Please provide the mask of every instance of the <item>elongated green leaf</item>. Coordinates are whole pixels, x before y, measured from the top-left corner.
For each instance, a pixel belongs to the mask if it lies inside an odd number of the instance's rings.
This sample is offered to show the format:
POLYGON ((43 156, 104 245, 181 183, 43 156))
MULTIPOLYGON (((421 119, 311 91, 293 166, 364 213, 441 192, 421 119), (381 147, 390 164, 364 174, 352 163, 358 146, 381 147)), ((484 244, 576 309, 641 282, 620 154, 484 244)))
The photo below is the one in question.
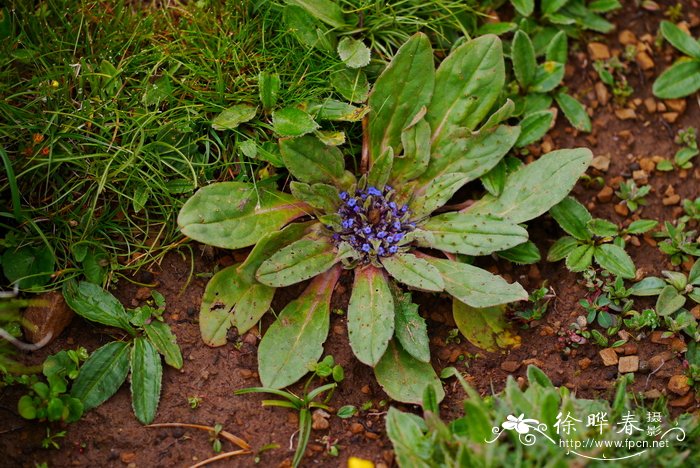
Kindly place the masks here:
POLYGON ((511 262, 518 264, 531 264, 539 262, 541 258, 540 252, 537 246, 532 241, 528 241, 513 247, 502 251, 496 252, 498 256, 511 262))
POLYGON ((248 122, 254 118, 257 112, 257 108, 247 104, 237 104, 223 111, 216 117, 212 121, 212 127, 216 130, 231 130, 237 128, 242 123, 248 122))
POLYGON ((551 246, 547 256, 547 261, 551 262, 555 262, 563 259, 569 255, 578 245, 578 241, 574 238, 569 236, 566 236, 559 239, 551 246))
POLYGON ((689 272, 687 280, 690 285, 700 286, 700 260, 696 259, 692 267, 689 272))
POLYGON ((657 97, 664 99, 674 99, 684 97, 695 93, 700 87, 700 60, 694 60, 684 61, 682 60, 677 62, 669 68, 664 71, 655 81, 652 88, 653 94, 657 97))
POLYGON ((656 227, 659 222, 655 220, 651 220, 639 219, 641 220, 634 221, 624 230, 630 234, 642 234, 656 227))
POLYGON ((340 267, 336 266, 313 280, 299 298, 289 303, 270 326, 261 340, 258 351, 258 367, 261 380, 265 387, 276 388, 283 388, 295 382, 309 372, 310 366, 316 363, 323 353, 323 345, 328 334, 330 315, 330 300, 341 271, 340 267))
POLYGON ((668 284, 660 293, 655 305, 656 311, 659 316, 668 316, 675 312, 685 305, 686 299, 683 295, 679 294, 677 290, 672 286, 668 284))
POLYGON ((430 385, 434 388, 438 403, 444 399, 445 394, 440 381, 431 364, 419 361, 404 350, 396 340, 390 340, 385 353, 376 365, 374 370, 377 381, 390 398, 401 402, 422 405, 425 388, 430 385))
POLYGON ((552 61, 566 64, 568 60, 568 43, 567 36, 565 31, 558 31, 547 45, 545 57, 547 61, 552 61))
POLYGON ((344 37, 338 44, 337 50, 340 58, 349 68, 359 68, 367 66, 369 64, 371 55, 370 49, 361 41, 348 37, 344 37))
POLYGON ((85 411, 95 408, 111 397, 121 386, 125 380, 129 370, 130 344, 122 342, 111 342, 94 351, 82 366, 78 375, 71 388, 71 396, 80 400, 83 404, 85 411))
POLYGON ((487 195, 468 209, 470 214, 494 215, 509 220, 514 223, 521 223, 541 215, 564 198, 570 191, 578 179, 584 172, 593 158, 590 150, 583 148, 554 151, 543 156, 533 163, 526 165, 508 176, 506 186, 502 194, 498 197, 487 195), (546 184, 533 182, 538 181, 547 181, 546 184))
POLYGON ((176 337, 170 328, 166 323, 155 320, 143 326, 149 341, 153 344, 159 353, 165 358, 165 362, 172 367, 179 369, 183 367, 183 359, 176 337))
POLYGON ((410 204, 412 219, 417 220, 421 220, 451 199, 454 194, 465 184, 470 180, 469 176, 463 173, 445 173, 435 178, 423 189, 419 189, 415 191, 415 195, 410 204))
POLYGON ((528 241, 528 234, 525 229, 513 223, 495 218, 468 213, 451 212, 432 217, 420 228, 433 234, 429 240, 419 240, 417 244, 449 252, 470 255, 486 255, 496 251, 507 249, 528 241))
POLYGON ((515 33, 512 44, 511 57, 513 65, 513 70, 517 80, 523 89, 527 89, 534 79, 536 71, 537 65, 535 57, 535 52, 531 41, 529 37, 525 32, 519 30, 515 33))
POLYGON ((131 390, 133 411, 138 420, 143 424, 150 424, 155 417, 160 398, 162 379, 162 366, 160 357, 155 347, 147 340, 141 337, 136 337, 131 354, 131 390))
POLYGON ((341 8, 337 3, 330 0, 284 0, 287 4, 299 6, 305 10, 316 18, 333 27, 341 28, 347 25, 341 8))
POLYGON ((429 39, 421 32, 411 37, 398 51, 394 58, 377 80, 369 97, 370 112, 369 121, 370 160, 380 157, 390 146, 398 155, 402 131, 423 106, 427 106, 431 101, 435 77, 432 52, 429 39))
POLYGON ((662 21, 660 25, 660 30, 663 35, 663 37, 677 49, 687 55, 700 60, 700 43, 684 31, 674 24, 668 21, 662 21))
POLYGON ((527 17, 531 15, 534 9, 534 0, 512 0, 511 2, 518 13, 519 13, 523 16, 527 17))
POLYGON ((276 105, 281 85, 281 81, 279 75, 276 73, 270 73, 265 71, 261 71, 258 76, 259 96, 264 109, 267 111, 271 109, 276 105))
POLYGON ((503 159, 490 171, 481 177, 480 179, 485 189, 494 196, 500 195, 505 185, 508 170, 507 165, 503 159))
POLYGON ((423 362, 430 362, 429 338, 428 338, 426 322, 418 313, 418 306, 412 302, 411 295, 406 292, 395 297, 396 302, 395 306, 395 335, 402 347, 406 351, 415 358, 423 362))
POLYGON ((329 269, 336 263, 349 254, 350 247, 338 249, 326 238, 313 234, 299 240, 280 250, 262 263, 256 274, 257 280, 266 285, 274 287, 282 287, 291 285, 313 277, 329 269))
POLYGON ((667 283, 661 278, 651 276, 653 277, 647 277, 636 283, 628 289, 633 295, 640 296, 658 296, 667 285, 667 283))
POLYGON ((501 305, 487 308, 478 308, 472 307, 457 300, 453 300, 453 316, 456 324, 461 333, 473 344, 478 347, 490 351, 496 351, 500 348, 505 348, 509 346, 520 344, 520 337, 510 331, 508 324, 505 318, 505 306, 501 305))
POLYGON ((386 428, 387 434, 392 443, 396 458, 399 466, 418 468, 429 468, 430 466, 421 455, 420 447, 425 446, 427 442, 421 428, 424 423, 422 419, 414 414, 402 412, 393 407, 390 407, 386 419, 386 428))
POLYGON ((353 103, 364 103, 368 98, 370 89, 368 80, 365 73, 362 69, 353 69, 344 68, 335 72, 330 76, 331 84, 336 91, 344 98, 353 103))
POLYGON ((99 286, 89 282, 83 281, 77 284, 70 282, 65 283, 63 294, 65 300, 69 307, 74 310, 77 314, 89 320, 105 325, 120 328, 135 336, 135 331, 129 322, 129 317, 120 301, 110 293, 99 286))
POLYGON ((431 131, 429 125, 422 116, 415 124, 403 130, 401 134, 401 139, 403 147, 403 154, 394 158, 390 180, 406 182, 416 178, 423 174, 427 168, 430 160, 430 155, 431 131))
POLYGON ((389 274, 402 283, 421 290, 438 292, 444 290, 444 283, 439 271, 424 260, 407 253, 381 258, 382 264, 389 274))
POLYGON ((542 0, 542 12, 547 15, 553 14, 563 7, 570 0, 542 0))
POLYGON ((278 230, 291 221, 306 214, 309 208, 289 195, 281 192, 240 182, 224 182, 212 184, 201 189, 185 203, 177 219, 182 233, 200 242, 222 248, 235 249, 246 247, 254 244, 265 234, 278 230))
POLYGON ((296 179, 308 183, 331 183, 336 182, 344 175, 344 166, 343 155, 338 148, 326 145, 313 136, 305 136, 300 138, 290 139, 284 139, 280 141, 280 150, 285 166, 296 179))
POLYGON ((381 190, 383 189, 387 182, 391 173, 394 158, 393 149, 390 147, 380 156, 372 162, 367 178, 367 182, 369 186, 373 186, 381 190))
POLYGON ((496 35, 485 35, 460 45, 440 64, 435 77, 435 91, 426 118, 433 132, 433 151, 439 150, 443 143, 449 142, 457 129, 474 130, 487 114, 500 95, 505 79, 505 72, 501 41, 496 35))
POLYGON ((293 181, 290 184, 290 190, 292 194, 296 199, 305 203, 319 210, 323 213, 334 213, 337 209, 340 202, 338 190, 333 186, 326 184, 315 184, 311 185, 299 182, 293 181))
POLYGON ((567 197, 550 209, 550 213, 564 231, 571 235, 575 238, 581 240, 591 240, 591 233, 588 228, 588 223, 593 219, 589 211, 580 203, 572 197, 567 197))
POLYGON ((570 271, 575 272, 583 271, 592 265, 593 254, 596 248, 592 245, 579 245, 573 249, 566 258, 566 266, 570 271))
POLYGON ((385 352, 389 342, 394 332, 394 301, 383 271, 369 265, 355 270, 355 279, 351 297, 348 308, 347 324, 350 344, 356 357, 362 362, 370 366, 376 365, 385 352))
POLYGON ((605 269, 618 276, 628 279, 634 278, 636 273, 636 268, 632 260, 624 249, 614 244, 603 244, 596 247, 594 253, 594 258, 599 265, 605 269))
POLYGON ((300 109, 292 107, 288 107, 273 112, 272 115, 273 128, 276 133, 284 137, 295 137, 307 134, 319 128, 319 126, 309 114, 300 109))
POLYGON ((562 92, 554 94, 555 99, 557 103, 569 122, 577 129, 586 132, 590 132, 592 128, 590 119, 583 104, 571 96, 562 92))
POLYGON ((445 284, 445 291, 461 301, 473 307, 488 307, 528 299, 528 294, 519 283, 509 284, 502 278, 478 267, 449 260, 443 260, 424 255, 420 256, 426 260, 440 271, 445 284))
POLYGON ((531 91, 537 93, 545 93, 551 91, 561 84, 564 77, 565 70, 565 66, 563 63, 548 61, 537 67, 534 79, 531 87, 531 91))
POLYGON ((595 218, 588 221, 587 226, 589 230, 593 235, 601 237, 612 237, 617 235, 619 230, 617 225, 607 220, 598 218, 595 218))
POLYGON ((524 147, 533 143, 541 139, 548 131, 551 125, 554 115, 552 111, 546 110, 530 113, 528 116, 521 121, 521 126, 522 130, 515 144, 516 147, 524 147))

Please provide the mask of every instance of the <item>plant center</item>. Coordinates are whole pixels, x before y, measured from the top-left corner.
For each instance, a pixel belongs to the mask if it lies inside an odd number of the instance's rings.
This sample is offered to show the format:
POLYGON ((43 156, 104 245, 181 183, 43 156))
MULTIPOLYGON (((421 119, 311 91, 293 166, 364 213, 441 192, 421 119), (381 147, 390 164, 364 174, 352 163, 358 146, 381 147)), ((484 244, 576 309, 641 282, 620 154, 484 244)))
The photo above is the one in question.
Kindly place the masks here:
POLYGON ((356 190, 354 194, 340 192, 341 205, 337 212, 341 218, 341 229, 333 234, 333 240, 337 243, 345 241, 360 253, 363 262, 369 262, 372 258, 393 256, 400 250, 400 243, 407 233, 415 229, 415 224, 408 221, 411 214, 407 205, 398 206, 392 199, 395 193, 391 186, 386 186, 383 191, 371 186, 364 190, 356 190))

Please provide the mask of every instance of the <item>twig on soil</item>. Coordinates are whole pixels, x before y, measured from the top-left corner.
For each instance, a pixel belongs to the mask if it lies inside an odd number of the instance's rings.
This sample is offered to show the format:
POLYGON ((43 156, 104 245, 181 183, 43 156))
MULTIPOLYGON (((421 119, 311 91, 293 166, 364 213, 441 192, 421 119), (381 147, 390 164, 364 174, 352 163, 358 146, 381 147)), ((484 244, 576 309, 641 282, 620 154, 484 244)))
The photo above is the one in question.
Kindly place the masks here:
POLYGON ((204 466, 210 463, 235 456, 240 455, 249 454, 253 452, 246 450, 237 450, 229 452, 222 453, 191 466, 190 468, 196 468, 204 466))
POLYGON ((649 373, 649 374, 646 379, 644 388, 646 389, 648 386, 649 381, 653 374, 654 375, 656 373, 665 365, 666 361, 664 360, 662 360, 661 364, 655 369, 649 373))
MULTIPOLYGON (((146 426, 147 427, 159 428, 180 427, 194 428, 211 432, 215 432, 215 428, 213 427, 195 424, 183 423, 159 423, 146 426)), ((250 445, 240 438, 227 431, 222 430, 217 434, 230 442, 239 447, 248 453, 252 453, 250 445)))

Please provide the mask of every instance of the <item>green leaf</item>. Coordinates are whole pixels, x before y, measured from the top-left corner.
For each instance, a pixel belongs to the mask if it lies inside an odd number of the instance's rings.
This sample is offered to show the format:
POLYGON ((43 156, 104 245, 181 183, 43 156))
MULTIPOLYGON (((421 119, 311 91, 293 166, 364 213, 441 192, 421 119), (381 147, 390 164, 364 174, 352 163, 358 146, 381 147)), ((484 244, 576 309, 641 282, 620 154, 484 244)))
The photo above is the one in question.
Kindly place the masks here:
POLYGON ((660 316, 669 316, 684 306, 686 299, 683 295, 679 294, 677 290, 672 286, 668 284, 660 293, 655 306, 657 314, 660 316))
POLYGON ((587 132, 591 132, 592 128, 591 122, 584 106, 577 100, 571 96, 563 92, 559 92, 554 95, 556 101, 562 111, 572 126, 581 131, 587 132))
POLYGON ((344 405, 337 410, 336 414, 339 418, 343 419, 347 419, 357 414, 357 409, 355 406, 351 405, 344 405))
POLYGON ((305 136, 300 138, 280 140, 280 150, 285 166, 294 177, 300 181, 308 183, 333 183, 338 186, 344 174, 344 162, 342 153, 338 148, 326 145, 314 136, 305 136))
POLYGON ((534 9, 534 0, 512 0, 511 2, 516 11, 522 15, 522 16, 529 17, 532 13, 534 9))
POLYGON ((394 303, 388 283, 383 271, 371 265, 361 268, 355 269, 355 278, 348 309, 347 324, 350 344, 356 357, 362 362, 370 366, 376 365, 382 357, 394 332, 394 303))
POLYGON ((292 107, 288 107, 272 112, 272 118, 273 130, 278 134, 284 137, 292 137, 301 136, 314 131, 320 127, 309 114, 300 109, 292 107))
POLYGON ((386 184, 392 171, 394 157, 393 150, 390 146, 381 156, 373 160, 367 178, 367 184, 382 190, 386 184))
POLYGON ((547 256, 547 261, 551 262, 555 262, 565 258, 578 246, 578 241, 572 237, 566 236, 559 239, 551 246, 547 256))
POLYGON ((241 182, 222 182, 210 185, 201 189, 185 203, 178 216, 178 224, 183 233, 197 241, 217 247, 232 249, 242 248, 255 244, 261 237, 270 232, 276 231, 291 221, 308 213, 308 208, 288 194, 241 182))
POLYGON ((653 220, 649 220, 639 219, 641 220, 634 221, 624 230, 630 234, 642 234, 647 232, 656 227, 659 221, 653 220))
POLYGON ((17 407, 18 412, 22 418, 30 420, 37 418, 37 409, 34 403, 33 398, 29 395, 24 395, 19 399, 17 407))
POLYGON ((29 246, 25 246, 18 249, 8 248, 2 256, 2 266, 5 277, 12 283, 17 282, 19 289, 29 289, 42 286, 49 282, 54 269, 55 261, 53 253, 46 245, 37 248, 29 246))
POLYGON ((565 65, 562 63, 550 61, 546 61, 546 62, 538 66, 530 90, 536 93, 546 93, 551 91, 560 85, 564 77, 565 65))
POLYGON ((487 173, 483 175, 480 179, 485 189, 492 195, 499 196, 505 186, 507 172, 507 166, 503 158, 496 166, 487 173))
POLYGON ((134 413, 139 421, 143 424, 149 424, 154 420, 159 402, 162 382, 162 366, 160 357, 155 347, 147 340, 141 337, 136 337, 134 343, 131 354, 131 394, 134 413))
POLYGON ((261 381, 265 387, 276 388, 283 388, 292 384, 309 372, 310 366, 316 363, 323 353, 323 345, 328 335, 330 315, 330 300, 341 271, 340 267, 336 267, 316 277, 299 297, 286 306, 264 334, 258 349, 258 367, 261 381))
POLYGON ((523 89, 527 89, 533 81, 535 76, 537 65, 535 57, 535 53, 532 42, 527 34, 521 30, 517 30, 512 41, 511 57, 514 73, 517 80, 523 89))
POLYGON ((598 13, 604 13, 609 12, 622 7, 621 3, 617 0, 594 0, 588 4, 588 9, 593 12, 598 13))
POLYGON ((656 97, 664 99, 674 99, 684 97, 695 93, 700 87, 700 60, 696 60, 684 61, 682 60, 677 62, 662 73, 655 81, 652 88, 653 93, 656 97))
POLYGON ((422 362, 418 360, 405 351, 396 340, 391 340, 384 354, 377 364, 374 370, 377 381, 390 398, 401 402, 419 405, 423 403, 423 394, 427 386, 433 386, 438 402, 444 399, 445 394, 440 381, 430 363, 422 362))
POLYGON ((323 213, 336 213, 340 201, 338 190, 333 186, 325 184, 315 184, 311 185, 299 182, 293 181, 290 184, 290 190, 293 196, 298 200, 304 202, 323 213))
POLYGON ((420 228, 432 234, 430 241, 418 241, 418 245, 429 247, 448 252, 470 255, 486 255, 496 251, 504 250, 526 242, 528 238, 528 232, 523 228, 510 222, 486 216, 476 215, 469 213, 450 212, 438 215, 430 219, 420 228))
POLYGON ((83 404, 85 411, 95 408, 111 397, 121 386, 125 380, 129 371, 130 343, 118 342, 111 342, 94 351, 81 367, 79 375, 73 383, 71 391, 71 396, 80 400, 83 404))
POLYGON ((64 283, 63 295, 69 307, 82 317, 101 324, 122 329, 135 336, 135 331, 129 322, 129 317, 126 312, 123 305, 111 294, 100 286, 86 281, 82 281, 76 285, 73 281, 64 283))
POLYGON ((687 55, 700 60, 700 43, 687 33, 674 24, 668 21, 662 21, 660 25, 660 30, 664 38, 677 49, 687 55))
POLYGON ((175 335, 168 324, 154 320, 144 325, 144 330, 148 339, 155 347, 160 354, 164 356, 166 364, 176 369, 181 369, 183 365, 183 358, 175 335))
POLYGON ((465 184, 470 180, 469 175, 462 173, 445 173, 435 178, 423 188, 416 190, 410 203, 411 218, 415 220, 421 220, 450 200, 455 193, 465 184))
POLYGON ((365 106, 357 107, 345 102, 338 101, 333 99, 325 99, 324 101, 309 105, 309 112, 313 114, 320 120, 343 121, 353 122, 360 121, 369 112, 369 108, 365 106))
POLYGON ((285 287, 309 279, 328 270, 348 254, 348 249, 338 249, 326 238, 311 234, 283 248, 262 263, 256 274, 257 280, 266 285, 274 287, 285 287))
POLYGON ((505 318, 505 306, 501 305, 487 308, 476 308, 465 304, 457 300, 453 300, 453 316, 456 324, 461 333, 473 344, 478 347, 488 351, 496 351, 500 348, 503 348, 520 343, 520 337, 509 330, 508 324, 505 318))
POLYGON ((330 80, 333 87, 342 97, 351 102, 356 103, 360 103, 365 102, 368 98, 370 88, 368 80, 364 71, 360 69, 354 70, 344 68, 340 70, 332 73, 330 80))
POLYGON ((275 107, 277 102, 281 84, 279 74, 275 73, 270 73, 266 71, 261 71, 258 76, 259 96, 264 110, 267 111, 275 107))
POLYGON ((339 43, 337 49, 340 59, 350 68, 359 68, 367 66, 370 62, 371 53, 369 48, 361 41, 348 37, 344 37, 339 43))
POLYGON ((401 140, 403 148, 403 154, 394 157, 390 179, 396 181, 401 181, 406 182, 415 179, 424 173, 427 168, 430 161, 431 132, 430 127, 424 117, 424 112, 425 108, 423 108, 418 120, 414 120, 409 127, 403 129, 401 136, 401 140))
POLYGON ((547 110, 535 112, 530 114, 520 122, 522 130, 515 144, 516 147, 524 147, 533 143, 539 140, 549 131, 554 115, 553 111, 547 110))
POLYGON ((692 285, 700 286, 700 260, 696 259, 693 266, 689 272, 687 282, 692 285))
POLYGON ((520 265, 536 263, 540 261, 541 257, 539 250, 535 244, 531 241, 527 241, 512 248, 497 252, 497 255, 502 258, 520 265))
POLYGON ((667 283, 661 278, 651 276, 653 277, 647 277, 636 283, 631 287, 629 288, 630 294, 638 296, 658 296, 667 285, 667 283))
POLYGON ((547 44, 545 56, 546 60, 566 64, 568 60, 568 43, 567 36, 565 31, 559 31, 554 36, 548 44, 547 44))
POLYGON ((386 417, 386 431, 388 436, 392 443, 396 458, 396 460, 400 466, 416 468, 428 468, 431 466, 427 461, 421 449, 427 445, 428 441, 422 430, 424 423, 422 419, 414 414, 402 412, 393 407, 390 407, 386 417))
POLYGON ((597 263, 602 267, 617 276, 627 279, 631 279, 635 277, 636 273, 636 268, 632 260, 624 249, 614 244, 602 244, 595 248, 594 256, 597 263))
POLYGON ((564 6, 570 0, 542 0, 542 13, 546 15, 550 15, 556 12, 564 6))
POLYGON ((528 294, 519 283, 509 284, 501 277, 474 266, 449 260, 438 259, 424 255, 420 256, 426 260, 440 271, 445 284, 445 291, 459 300, 473 307, 488 307, 528 299, 528 294))
POLYGON ((440 65, 435 75, 435 91, 426 118, 433 132, 433 151, 439 150, 443 144, 448 143, 457 129, 474 130, 487 114, 499 97, 505 81, 505 71, 501 41, 496 35, 486 35, 464 43, 456 48, 440 65))
POLYGON ((586 169, 593 157, 589 149, 583 148, 553 151, 541 157, 536 161, 523 167, 509 175, 503 193, 498 197, 487 195, 468 209, 470 214, 480 214, 497 216, 515 223, 521 223, 541 215, 564 198, 573 187, 580 176, 586 169), (532 183, 537 180, 541 181, 546 180, 546 184, 532 183))
POLYGON ((242 123, 248 122, 254 118, 257 112, 257 108, 247 104, 238 104, 224 110, 216 117, 212 121, 212 127, 216 130, 232 130, 238 127, 242 123))
POLYGON ((396 298, 395 309, 395 335, 404 350, 405 350, 412 356, 420 361, 428 363, 430 362, 429 340, 427 332, 427 328, 425 320, 418 314, 418 306, 412 302, 411 295, 407 293, 402 293, 396 298))
POLYGON ((341 7, 337 3, 330 0, 284 0, 287 4, 299 6, 318 19, 331 26, 337 28, 342 28, 347 26, 341 7))
POLYGON ((426 291, 431 291, 438 292, 444 290, 444 283, 439 271, 427 262, 409 253, 404 253, 381 258, 381 262, 388 273, 398 281, 411 287, 426 291))
POLYGON ((376 81, 369 98, 370 113, 368 130, 369 134, 370 161, 381 156, 390 146, 398 155, 401 142, 401 133, 423 106, 427 106, 431 101, 435 77, 432 50, 428 38, 421 32, 411 37, 398 51, 391 62, 376 81))
POLYGON ((614 237, 619 233, 619 229, 617 225, 607 220, 598 218, 595 218, 588 221, 587 226, 591 233, 596 236, 603 237, 614 237))
POLYGON ((576 247, 575 247, 567 257, 565 262, 566 266, 570 271, 575 272, 583 271, 591 266, 594 251, 596 250, 594 246, 590 245, 581 245, 576 247))

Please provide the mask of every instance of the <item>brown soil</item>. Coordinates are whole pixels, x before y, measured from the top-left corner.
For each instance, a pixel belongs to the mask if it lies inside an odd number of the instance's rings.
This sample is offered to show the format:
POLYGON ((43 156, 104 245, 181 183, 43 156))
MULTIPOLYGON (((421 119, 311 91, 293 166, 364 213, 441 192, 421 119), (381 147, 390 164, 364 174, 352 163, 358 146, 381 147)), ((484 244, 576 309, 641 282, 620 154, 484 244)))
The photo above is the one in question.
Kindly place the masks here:
MULTIPOLYGON (((262 395, 233 396, 236 389, 258 385, 256 347, 260 337, 253 331, 240 338, 231 330, 228 345, 213 350, 201 343, 196 315, 207 279, 196 276, 232 262, 231 253, 217 250, 211 256, 197 255, 194 259, 194 276, 190 277, 191 259, 172 254, 150 273, 141 272, 135 280, 155 283, 168 302, 166 318, 175 331, 186 361, 183 370, 165 369, 162 396, 156 422, 196 423, 211 426, 217 423, 249 442, 255 450, 272 443, 280 447, 260 454, 260 466, 277 466, 291 461, 290 441, 297 428, 297 416, 290 410, 261 407, 262 395), (203 399, 198 409, 190 409, 187 398, 195 395, 203 399)), ((557 348, 558 334, 584 312, 577 302, 587 294, 575 275, 566 271, 562 263, 520 267, 487 259, 483 266, 495 269, 533 291, 546 278, 556 294, 544 319, 519 332, 523 344, 517 349, 494 353, 481 351, 467 342, 445 344, 453 325, 448 298, 415 294, 428 323, 435 369, 453 365, 466 373, 470 382, 484 395, 503 389, 507 376, 522 378, 528 363, 536 364, 558 385, 565 385, 582 397, 609 397, 618 374, 617 367, 604 367, 595 344, 580 347, 567 356, 557 348), (500 368, 505 360, 519 365, 513 373, 500 368)), ((46 433, 46 424, 24 421, 15 414, 19 389, 4 389, 0 430, 0 466, 32 466, 45 460, 52 466, 188 466, 213 455, 208 433, 191 429, 144 428, 132 415, 129 390, 126 384, 113 398, 68 428, 60 451, 41 449, 41 441, 46 433)), ((344 466, 351 454, 390 466, 394 463, 383 421, 387 398, 375 381, 371 369, 357 362, 350 350, 344 316, 333 314, 326 350, 345 368, 346 378, 330 401, 332 406, 373 404, 373 408, 349 419, 330 418, 330 429, 313 432, 304 466, 344 466), (335 459, 326 453, 326 441, 337 444, 341 455, 335 459)), ((660 156, 671 159, 677 148, 672 141, 678 129, 700 125, 700 109, 695 97, 690 97, 685 112, 671 125, 658 113, 648 113, 643 104, 636 106, 637 120, 618 120, 613 103, 595 108, 594 129, 591 135, 576 134, 561 117, 549 137, 554 147, 589 146, 596 155, 610 155, 610 169, 604 173, 588 172, 602 177, 612 186, 619 175, 628 179, 639 166, 640 158, 660 156)), ((642 217, 667 221, 679 215, 678 205, 664 206, 661 202, 669 185, 684 199, 698 197, 700 170, 651 173, 648 181, 654 188, 647 206, 636 213, 642 217)), ((84 346, 91 350, 112 339, 109 331, 76 319, 57 341, 26 359, 37 364, 47 355, 67 347, 84 346)), ((619 30, 602 39, 612 51, 625 49, 618 41, 618 31, 629 28, 639 37, 656 32, 663 13, 645 11, 631 5, 613 18, 619 30)), ((595 106, 594 84, 598 79, 586 50, 572 50, 567 85, 587 106, 595 106)), ((635 91, 630 100, 650 98, 653 78, 676 57, 668 46, 654 55, 655 69, 645 72, 633 63, 627 75, 635 91)), ((656 389, 665 394, 669 376, 683 372, 681 353, 675 356, 654 374, 636 373, 633 391, 656 389)), ((647 274, 659 274, 662 269, 674 269, 664 255, 642 238, 640 247, 628 246, 637 267, 647 274)), ((600 188, 578 185, 573 194, 591 209, 594 216, 628 224, 633 217, 623 218, 614 211, 614 202, 598 203, 596 194, 600 188)), ((550 245, 563 234, 547 215, 530 226, 531 237, 537 242, 544 256, 550 245)), ((461 415, 463 392, 455 382, 447 381, 442 417, 450 418, 461 415)), ((648 337, 635 342, 641 361, 670 349, 672 345, 652 343, 648 337)), ((336 291, 333 308, 346 309, 350 276, 346 273, 336 291)), ((278 311, 303 289, 299 286, 279 291, 273 306, 278 311)), ((121 280, 115 292, 128 306, 139 287, 121 280)), ((254 456, 248 455, 219 462, 219 466, 254 466, 254 456)), ((698 411, 696 402, 681 410, 698 411)), ((683 11, 698 11, 694 1, 683 11)), ((224 451, 237 449, 224 442, 224 451)), ((63 430, 54 424, 52 432, 63 430)), ((300 383, 291 390, 300 391, 300 383)))

